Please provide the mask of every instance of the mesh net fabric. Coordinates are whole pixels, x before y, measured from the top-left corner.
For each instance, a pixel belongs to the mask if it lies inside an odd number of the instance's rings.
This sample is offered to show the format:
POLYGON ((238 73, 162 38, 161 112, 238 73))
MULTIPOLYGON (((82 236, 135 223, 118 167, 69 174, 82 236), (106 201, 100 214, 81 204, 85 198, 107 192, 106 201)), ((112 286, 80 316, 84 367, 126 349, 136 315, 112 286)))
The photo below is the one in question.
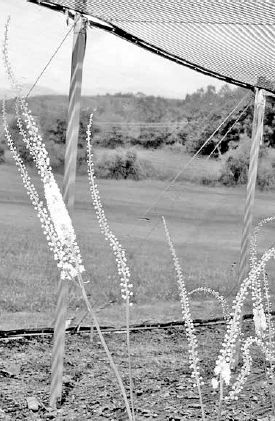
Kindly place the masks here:
MULTIPOLYGON (((275 93, 275 0, 83 0, 47 0, 47 5, 59 6, 86 14, 108 24, 105 29, 160 55, 209 75, 222 79, 229 82, 248 87, 260 87, 275 93)), ((98 22, 94 22, 94 26, 101 26, 98 22)))

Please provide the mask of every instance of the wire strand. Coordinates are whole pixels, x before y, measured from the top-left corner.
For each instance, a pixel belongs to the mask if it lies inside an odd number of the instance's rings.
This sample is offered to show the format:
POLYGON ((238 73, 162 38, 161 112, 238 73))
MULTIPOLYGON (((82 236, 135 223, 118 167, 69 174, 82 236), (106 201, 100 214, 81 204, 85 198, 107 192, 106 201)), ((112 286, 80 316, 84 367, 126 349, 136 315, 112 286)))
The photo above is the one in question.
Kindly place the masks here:
POLYGON ((72 24, 70 28, 65 35, 58 46, 55 50, 46 64, 38 76, 28 92, 26 96, 27 99, 33 90, 45 72, 60 49, 70 34, 73 29, 75 25, 75 24, 80 17, 78 17, 78 19, 72 24))
POLYGON ((198 150, 183 167, 177 173, 168 184, 160 193, 159 195, 150 207, 148 207, 142 216, 142 218, 145 218, 152 209, 157 205, 159 201, 162 197, 170 188, 179 177, 195 159, 204 148, 212 139, 224 124, 239 107, 247 98, 250 94, 251 93, 247 93, 238 103, 234 108, 223 120, 210 136, 209 136, 203 144, 198 150))
MULTIPOLYGON (((140 218, 140 220, 144 220, 150 211, 157 205, 163 194, 167 192, 183 171, 191 164, 201 151, 210 141, 219 130, 222 126, 238 108, 251 94, 247 93, 238 103, 234 108, 219 125, 203 144, 200 148, 176 175, 172 180, 160 193, 158 197, 155 201, 145 212, 140 218)), ((161 222, 161 220, 157 220, 155 224, 151 228, 147 234, 142 240, 146 241, 161 222)), ((246 107, 247 110, 251 100, 251 96, 249 99, 249 103, 246 107)), ((171 203, 174 203, 176 199, 171 199, 171 203)), ((133 235, 134 231, 132 231, 127 235, 133 235)), ((226 134, 226 136, 233 127, 233 124, 230 129, 226 134)), ((234 125, 237 124, 235 120, 234 125)), ((240 115, 238 118, 242 117, 240 115)), ((209 159, 209 157, 206 158, 209 159)))
POLYGON ((230 125, 230 127, 225 134, 219 141, 215 146, 213 150, 211 152, 206 159, 207 160, 209 160, 213 154, 223 141, 235 126, 243 115, 244 115, 248 108, 251 104, 252 95, 247 105, 242 111, 235 121, 231 127, 230 125))

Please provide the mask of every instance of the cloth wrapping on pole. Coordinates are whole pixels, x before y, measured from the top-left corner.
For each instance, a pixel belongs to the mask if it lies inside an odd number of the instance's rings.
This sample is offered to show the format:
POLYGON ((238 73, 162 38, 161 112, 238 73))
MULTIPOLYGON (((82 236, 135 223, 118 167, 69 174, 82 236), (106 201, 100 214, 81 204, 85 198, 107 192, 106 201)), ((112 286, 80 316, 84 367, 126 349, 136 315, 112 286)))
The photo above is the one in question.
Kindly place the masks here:
POLYGON ((252 140, 250 152, 250 158, 248 176, 247 191, 244 214, 243 221, 243 227, 241 244, 241 248, 239 268, 239 275, 238 280, 240 284, 248 274, 249 268, 249 260, 250 238, 252 229, 253 213, 255 194, 256 183, 257 179, 258 159, 260 146, 262 142, 263 132, 263 124, 266 98, 262 89, 256 89, 254 108, 252 135, 252 140))
MULTIPOLYGON (((73 210, 75 198, 75 186, 77 159, 77 153, 79 129, 80 111, 80 103, 83 65, 86 43, 86 21, 80 14, 75 14, 75 22, 71 69, 71 74, 69 98, 68 117, 66 137, 65 167, 63 185, 63 197, 69 211, 73 210)), ((52 356, 52 374, 50 392, 50 406, 55 409, 57 401, 61 399, 62 393, 62 385, 65 345, 66 316, 67 310, 68 286, 68 281, 60 279, 57 302, 54 332, 54 342, 52 356)))

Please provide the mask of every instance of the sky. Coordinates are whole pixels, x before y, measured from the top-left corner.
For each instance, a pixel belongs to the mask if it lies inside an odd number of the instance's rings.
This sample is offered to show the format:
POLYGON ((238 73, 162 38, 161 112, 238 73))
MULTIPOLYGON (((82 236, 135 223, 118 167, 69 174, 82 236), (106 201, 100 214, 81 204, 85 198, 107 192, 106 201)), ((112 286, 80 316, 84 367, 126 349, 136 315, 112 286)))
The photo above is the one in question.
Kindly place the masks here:
MULTIPOLYGON (((202 87, 212 84, 219 88, 224 83, 169 61, 108 33, 98 29, 89 27, 83 73, 82 95, 90 95, 123 92, 141 92, 148 95, 163 96, 173 98, 184 98, 187 93, 191 93, 202 87)), ((30 3, 25 0, 0 0, 0 39, 2 44, 5 24, 8 16, 11 17, 9 33, 9 49, 11 62, 18 81, 22 84, 32 85, 70 28, 72 20, 67 27, 65 15, 30 3)), ((72 42, 72 31, 39 81, 35 92, 39 94, 39 89, 46 88, 55 93, 68 94, 69 89, 72 42)), ((0 65, 0 90, 6 89, 9 85, 2 65, 0 65)))

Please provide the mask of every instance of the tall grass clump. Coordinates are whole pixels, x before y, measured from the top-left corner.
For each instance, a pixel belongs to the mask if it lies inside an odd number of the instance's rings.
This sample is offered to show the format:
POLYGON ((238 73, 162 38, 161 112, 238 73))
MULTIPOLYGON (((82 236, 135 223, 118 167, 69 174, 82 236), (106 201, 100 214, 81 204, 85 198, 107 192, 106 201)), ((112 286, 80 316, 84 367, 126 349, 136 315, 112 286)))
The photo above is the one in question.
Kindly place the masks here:
POLYGON ((117 149, 103 152, 103 154, 101 150, 97 155, 96 159, 94 159, 94 172, 98 178, 113 179, 119 180, 122 179, 129 179, 137 181, 151 177, 152 177, 154 169, 148 160, 140 158, 136 150, 132 149, 125 150, 121 148, 117 149))
POLYGON ((43 232, 46 237, 50 251, 52 252, 58 268, 60 271, 60 276, 62 280, 71 281, 77 280, 79 286, 86 306, 94 321, 103 347, 115 374, 124 399, 125 404, 129 419, 134 421, 128 401, 127 395, 120 375, 111 355, 101 331, 95 312, 87 296, 82 275, 85 270, 70 216, 67 210, 60 191, 53 174, 48 153, 46 149, 30 110, 26 101, 21 95, 21 89, 15 78, 9 61, 8 52, 8 32, 9 20, 7 21, 3 49, 3 60, 7 74, 12 86, 17 91, 16 110, 18 127, 22 138, 35 164, 44 189, 44 198, 40 197, 29 175, 25 165, 14 143, 9 130, 5 105, 5 100, 2 108, 4 129, 7 142, 14 159, 25 188, 32 204, 40 220, 43 232))

